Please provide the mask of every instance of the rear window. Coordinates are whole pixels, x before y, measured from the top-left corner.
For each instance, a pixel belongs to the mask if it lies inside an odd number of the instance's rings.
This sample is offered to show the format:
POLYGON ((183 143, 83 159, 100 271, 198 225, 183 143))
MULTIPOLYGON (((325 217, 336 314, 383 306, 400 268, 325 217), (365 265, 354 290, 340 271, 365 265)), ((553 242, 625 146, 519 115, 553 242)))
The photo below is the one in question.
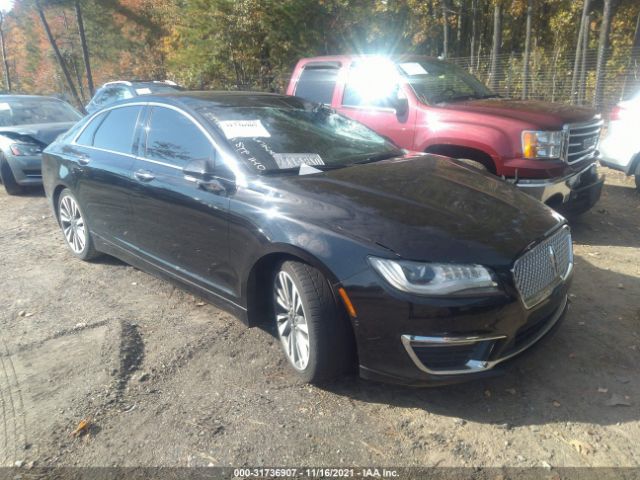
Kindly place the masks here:
POLYGON ((132 154, 133 137, 135 130, 138 117, 141 107, 137 106, 131 106, 129 107, 120 107, 109 111, 106 117, 98 127, 93 136, 93 145, 94 147, 121 153, 132 154))
POLYGON ((296 88, 295 95, 311 101, 326 104, 331 104, 339 70, 336 68, 319 68, 307 65, 303 71, 298 81, 296 88))

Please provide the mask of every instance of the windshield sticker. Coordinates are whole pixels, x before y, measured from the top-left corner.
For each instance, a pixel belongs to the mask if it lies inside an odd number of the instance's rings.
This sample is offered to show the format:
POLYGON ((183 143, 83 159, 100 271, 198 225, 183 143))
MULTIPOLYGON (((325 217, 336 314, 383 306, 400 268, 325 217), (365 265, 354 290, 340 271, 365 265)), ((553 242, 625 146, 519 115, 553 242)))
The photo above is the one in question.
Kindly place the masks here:
POLYGON ((228 139, 237 138, 266 137, 271 137, 270 133, 265 128, 259 119, 254 120, 233 120, 219 121, 218 125, 223 131, 225 135, 228 139))
POLYGON ((302 165, 326 165, 318 154, 312 153, 274 153, 273 158, 280 169, 286 169, 298 167, 302 165))
POLYGON ((399 65, 405 74, 410 76, 428 74, 422 65, 416 62, 411 62, 407 63, 403 63, 399 65))
POLYGON ((135 90, 138 95, 148 95, 152 93, 150 89, 148 88, 139 88, 135 90))
POLYGON ((0 103, 0 111, 9 110, 11 110, 11 108, 9 104, 7 103, 0 103))
POLYGON ((237 153, 255 168, 262 171, 266 169, 265 165, 261 163, 258 159, 256 159, 246 147, 242 141, 234 142, 234 147, 237 153))

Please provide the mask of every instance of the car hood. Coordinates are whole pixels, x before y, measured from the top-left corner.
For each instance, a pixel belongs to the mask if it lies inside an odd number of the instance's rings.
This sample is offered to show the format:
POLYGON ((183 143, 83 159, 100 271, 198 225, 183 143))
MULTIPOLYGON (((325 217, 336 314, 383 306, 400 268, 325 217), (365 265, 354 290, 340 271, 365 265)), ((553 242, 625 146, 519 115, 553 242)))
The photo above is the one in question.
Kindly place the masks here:
POLYGON ((65 132, 75 124, 75 122, 60 122, 58 123, 38 124, 0 127, 0 135, 19 142, 34 142, 46 147, 51 143, 61 134, 65 132))
POLYGON ((508 266, 532 242, 539 239, 564 222, 563 218, 541 203, 499 179, 439 156, 426 155, 415 158, 400 158, 309 175, 281 178, 277 190, 287 192, 278 204, 293 216, 301 216, 341 234, 359 238, 383 247, 406 259, 447 262, 479 263, 495 266, 508 266))
POLYGON ((529 100, 522 100, 495 98, 496 99, 472 100, 445 104, 443 108, 450 110, 470 112, 508 118, 521 122, 523 121, 536 126, 541 129, 561 129, 564 124, 586 122, 592 120, 596 117, 596 112, 589 108, 548 102, 529 100))

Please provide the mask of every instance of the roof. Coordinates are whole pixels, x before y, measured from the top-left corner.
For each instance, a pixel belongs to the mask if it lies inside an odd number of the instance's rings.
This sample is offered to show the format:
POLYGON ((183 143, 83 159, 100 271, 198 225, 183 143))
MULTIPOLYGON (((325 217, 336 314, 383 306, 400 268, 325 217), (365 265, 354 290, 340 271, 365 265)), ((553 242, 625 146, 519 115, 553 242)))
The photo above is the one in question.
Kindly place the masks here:
POLYGON ((38 95, 16 94, 0 94, 0 101, 4 100, 17 99, 44 99, 61 101, 67 103, 63 100, 53 96, 43 95, 38 95))
POLYGON ((341 55, 332 55, 313 57, 309 57, 300 59, 301 63, 317 62, 328 63, 336 62, 343 63, 347 63, 354 60, 364 59, 381 58, 379 57, 388 58, 395 62, 404 61, 433 60, 439 60, 438 58, 429 56, 410 54, 381 55, 377 54, 343 54, 341 55))
MULTIPOLYGON (((290 103, 292 97, 286 95, 260 92, 228 91, 176 91, 176 92, 157 94, 145 95, 142 101, 147 102, 157 101, 170 104, 179 104, 191 108, 196 108, 205 104, 209 104, 216 107, 249 107, 274 106, 282 103, 283 99, 290 103)), ((128 103, 137 103, 141 101, 139 97, 117 102, 121 104, 128 103)))

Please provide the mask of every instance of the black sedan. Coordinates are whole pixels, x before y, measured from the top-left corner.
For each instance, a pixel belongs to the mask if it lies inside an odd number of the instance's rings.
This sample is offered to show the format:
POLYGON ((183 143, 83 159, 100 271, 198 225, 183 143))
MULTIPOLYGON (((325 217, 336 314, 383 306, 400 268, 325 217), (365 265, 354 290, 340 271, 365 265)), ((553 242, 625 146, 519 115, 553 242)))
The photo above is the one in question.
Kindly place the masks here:
POLYGON ((446 383, 482 376, 506 360, 523 352, 555 329, 565 312, 573 262, 570 230, 560 215, 502 181, 437 156, 406 153, 365 127, 326 108, 294 97, 253 93, 190 92, 145 97, 118 103, 87 117, 46 149, 43 162, 44 187, 72 254, 87 261, 103 252, 173 281, 237 315, 250 326, 273 325, 293 369, 306 381, 317 382, 335 377, 356 364, 365 378, 418 385, 446 383))

